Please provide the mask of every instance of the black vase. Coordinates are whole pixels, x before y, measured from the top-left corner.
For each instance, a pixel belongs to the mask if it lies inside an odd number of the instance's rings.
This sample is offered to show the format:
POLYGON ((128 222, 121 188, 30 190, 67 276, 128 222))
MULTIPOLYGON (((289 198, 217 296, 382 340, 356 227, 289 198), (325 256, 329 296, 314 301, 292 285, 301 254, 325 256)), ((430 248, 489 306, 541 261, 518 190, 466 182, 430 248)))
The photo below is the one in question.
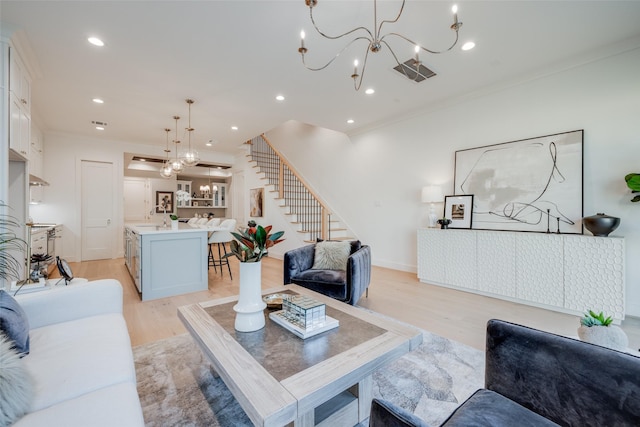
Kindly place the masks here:
POLYGON ((598 213, 595 215, 583 218, 583 223, 585 227, 595 236, 606 237, 618 227, 620 223, 620 218, 610 216, 603 213, 598 213))

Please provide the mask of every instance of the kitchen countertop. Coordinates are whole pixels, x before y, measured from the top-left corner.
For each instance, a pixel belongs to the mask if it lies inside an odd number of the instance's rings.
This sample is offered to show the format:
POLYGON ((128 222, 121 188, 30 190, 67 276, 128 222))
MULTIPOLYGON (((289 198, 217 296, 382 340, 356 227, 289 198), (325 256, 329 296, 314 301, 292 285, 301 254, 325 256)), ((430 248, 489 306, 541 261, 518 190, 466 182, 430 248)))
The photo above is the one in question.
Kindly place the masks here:
POLYGON ((162 224, 148 223, 128 223, 124 226, 140 235, 153 234, 176 233, 194 232, 198 232, 209 231, 205 228, 193 227, 187 224, 181 223, 178 224, 178 229, 172 229, 170 224, 165 228, 162 224))

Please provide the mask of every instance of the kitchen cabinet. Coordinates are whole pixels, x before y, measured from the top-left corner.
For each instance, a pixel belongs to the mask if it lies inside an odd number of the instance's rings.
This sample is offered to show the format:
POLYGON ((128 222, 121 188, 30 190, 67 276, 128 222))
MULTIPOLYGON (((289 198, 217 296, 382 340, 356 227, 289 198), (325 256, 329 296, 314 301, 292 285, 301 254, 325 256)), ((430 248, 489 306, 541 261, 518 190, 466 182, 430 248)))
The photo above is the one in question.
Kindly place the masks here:
POLYGON ((31 124, 30 101, 30 78, 16 50, 10 45, 8 50, 9 58, 9 113, 10 117, 9 126, 9 146, 11 150, 25 160, 29 159, 30 151, 30 138, 31 124))
MULTIPOLYGON (((192 193, 191 194, 192 181, 177 180, 176 182, 177 186, 177 191, 184 191, 191 195, 192 193)), ((177 205, 178 207, 182 207, 189 206, 191 202, 189 202, 182 200, 177 199, 177 205)))
POLYGON ((32 128, 31 137, 30 149, 29 162, 29 173, 39 178, 44 179, 43 166, 43 157, 44 153, 42 135, 37 132, 33 132, 32 128))

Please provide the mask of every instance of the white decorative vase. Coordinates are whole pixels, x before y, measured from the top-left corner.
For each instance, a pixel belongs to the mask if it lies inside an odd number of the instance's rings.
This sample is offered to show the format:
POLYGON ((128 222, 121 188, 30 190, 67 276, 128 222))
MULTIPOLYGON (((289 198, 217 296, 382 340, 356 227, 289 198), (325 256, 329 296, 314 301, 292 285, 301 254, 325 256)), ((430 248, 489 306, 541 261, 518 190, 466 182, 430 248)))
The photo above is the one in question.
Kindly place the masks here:
POLYGON ((582 325, 578 329, 578 335, 581 340, 587 342, 614 349, 620 351, 625 351, 628 346, 628 338, 625 332, 619 327, 615 325, 603 326, 595 326, 589 327, 582 325))
POLYGON ((179 220, 171 220, 171 229, 176 230, 179 228, 179 220))
POLYGON ((266 308, 266 303, 262 300, 261 287, 261 262, 240 262, 240 291, 238 303, 233 308, 236 312, 235 325, 235 329, 240 332, 252 332, 262 329, 265 325, 264 309, 266 308))

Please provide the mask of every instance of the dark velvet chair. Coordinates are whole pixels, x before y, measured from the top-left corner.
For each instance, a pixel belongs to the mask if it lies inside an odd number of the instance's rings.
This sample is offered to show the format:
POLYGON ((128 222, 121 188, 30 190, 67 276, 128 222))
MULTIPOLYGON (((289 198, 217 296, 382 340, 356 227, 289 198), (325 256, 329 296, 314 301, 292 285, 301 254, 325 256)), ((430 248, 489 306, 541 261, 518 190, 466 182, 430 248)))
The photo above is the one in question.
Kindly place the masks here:
POLYGON ((351 246, 351 253, 347 261, 346 270, 324 270, 312 269, 314 262, 315 244, 305 246, 286 252, 284 256, 284 284, 296 284, 349 304, 355 305, 364 293, 368 292, 371 274, 371 248, 366 245, 361 245, 360 241, 352 241, 351 246))
MULTIPOLYGON (((616 427, 640 426, 640 358, 629 354, 522 326, 498 320, 490 320, 487 328, 485 388, 477 391, 457 409, 441 426, 453 427, 472 426, 485 427, 570 426, 616 427)), ((369 426, 378 427, 422 426, 421 421, 407 411, 388 402, 373 401, 369 426)))

